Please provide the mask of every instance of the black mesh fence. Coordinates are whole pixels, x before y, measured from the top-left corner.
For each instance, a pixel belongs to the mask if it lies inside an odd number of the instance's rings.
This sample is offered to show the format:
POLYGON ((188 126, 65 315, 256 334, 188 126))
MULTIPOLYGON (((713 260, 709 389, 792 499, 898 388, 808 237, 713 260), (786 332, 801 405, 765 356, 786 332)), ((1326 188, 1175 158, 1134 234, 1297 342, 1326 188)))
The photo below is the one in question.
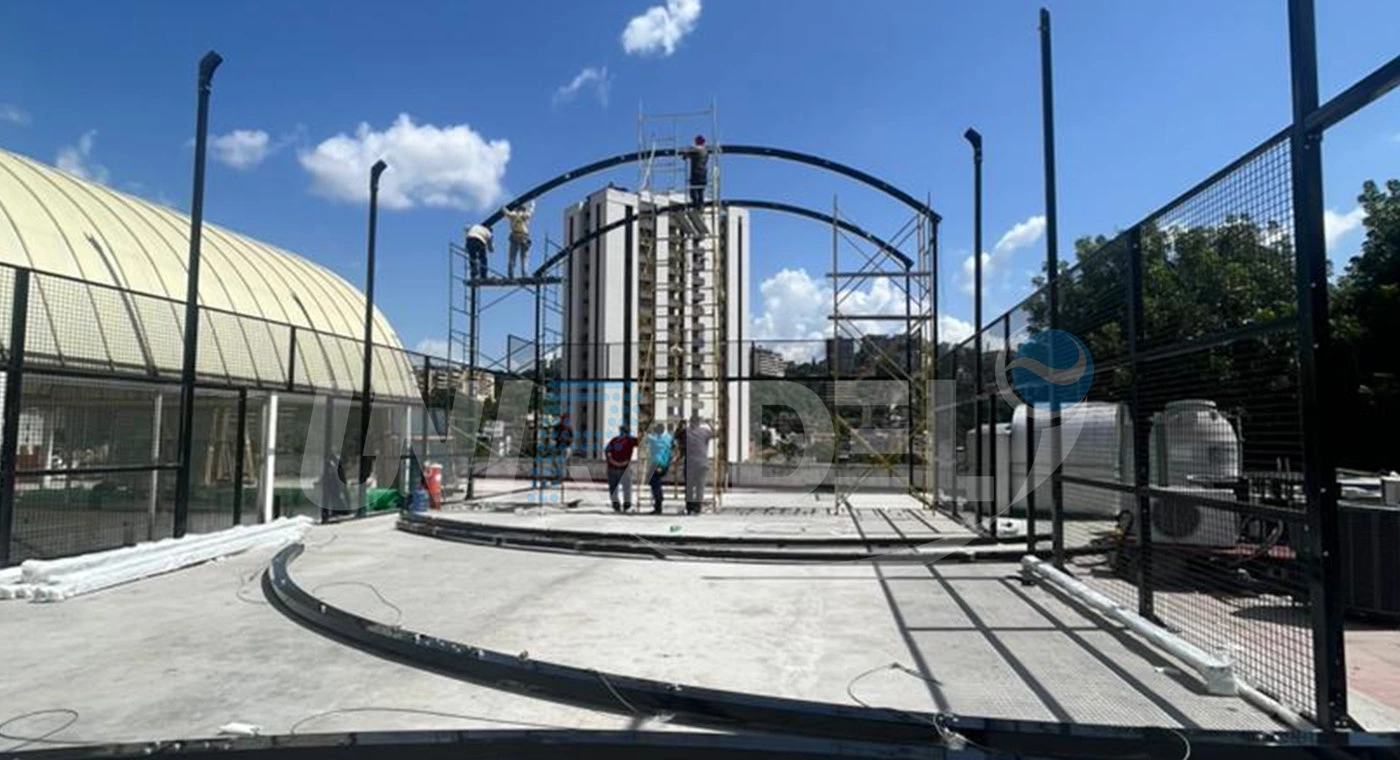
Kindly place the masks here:
POLYGON ((943 432, 938 503, 983 532, 999 526, 1016 535, 1034 514, 1038 536, 1059 532, 1060 546, 1041 538, 1031 542, 1101 594, 1154 620, 1235 667, 1236 675, 1289 706, 1309 714, 1316 708, 1308 576, 1309 516, 1302 488, 1303 457, 1296 284, 1288 142, 1279 138, 1164 209, 1113 238, 1082 241, 1076 261, 1059 272, 1053 315, 1049 287, 1044 287, 983 330, 981 363, 974 356, 976 336, 941 350, 936 369, 948 392, 937 400, 935 427, 943 432), (1045 333, 1053 325, 1069 338, 1045 333))

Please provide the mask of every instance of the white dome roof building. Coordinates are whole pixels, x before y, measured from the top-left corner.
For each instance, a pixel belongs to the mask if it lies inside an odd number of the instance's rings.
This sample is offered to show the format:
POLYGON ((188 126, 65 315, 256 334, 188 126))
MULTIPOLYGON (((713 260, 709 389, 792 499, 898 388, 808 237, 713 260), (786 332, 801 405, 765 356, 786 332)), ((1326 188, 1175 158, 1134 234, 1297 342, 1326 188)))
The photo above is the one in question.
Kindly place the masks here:
MULTIPOLYGON (((16 272, 30 270, 20 395, 7 400, 0 381, 0 406, 17 403, 19 419, 10 536, 0 535, 0 564, 104 549, 172 534, 177 471, 179 400, 190 219, 184 214, 0 150, 0 361, 0 376, 10 368, 16 272)), ((277 513, 317 514, 326 450, 338 455, 351 404, 341 400, 327 426, 315 399, 358 395, 362 383, 364 295, 335 273, 300 256, 206 222, 202 238, 198 372, 188 529, 201 532, 266 519, 277 513)), ((407 409, 421 403, 414 367, 389 322, 377 312, 372 383, 376 403, 370 451, 377 454, 376 475, 387 486, 398 472, 407 409)))

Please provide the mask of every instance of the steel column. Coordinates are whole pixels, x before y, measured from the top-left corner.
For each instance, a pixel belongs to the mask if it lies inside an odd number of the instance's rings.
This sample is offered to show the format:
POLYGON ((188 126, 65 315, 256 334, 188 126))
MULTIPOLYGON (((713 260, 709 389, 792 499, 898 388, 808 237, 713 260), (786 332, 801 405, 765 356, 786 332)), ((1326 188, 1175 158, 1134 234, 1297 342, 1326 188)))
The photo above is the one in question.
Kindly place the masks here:
MULTIPOLYGON (((1047 264, 1047 294, 1050 330, 1059 330, 1058 277, 1058 238, 1056 194, 1051 19, 1049 11, 1043 7, 1040 11, 1040 37, 1045 195, 1047 264)), ((1056 568, 1063 570, 1064 561, 1063 510, 1063 492, 1060 477, 1060 428, 1055 419, 1046 432, 1051 436, 1051 493, 1053 561, 1056 568)), ((1050 389, 1049 405, 1052 417, 1058 417, 1059 403, 1057 395, 1050 389)), ((1056 367, 1053 347, 1054 341, 1050 341, 1049 360, 1050 367, 1056 367)))
POLYGON ((379 159, 371 168, 367 252, 367 259, 362 376, 362 397, 360 407, 359 431, 357 452, 359 457, 357 513, 362 514, 366 507, 367 483, 373 460, 367 454, 366 450, 372 411, 372 373, 374 353, 373 329, 377 224, 377 202, 379 179, 388 164, 379 159))
POLYGON ((1133 435, 1132 446, 1134 467, 1132 472, 1138 539, 1138 561, 1135 580, 1138 594, 1138 614, 1150 620, 1155 620, 1152 566, 1152 529, 1149 469, 1149 447, 1150 415, 1143 405, 1141 397, 1141 364, 1138 351, 1144 325, 1143 277, 1141 235, 1141 227, 1134 226, 1127 234, 1128 279, 1127 348, 1132 381, 1130 386, 1129 405, 1133 435))
POLYGON ((187 275, 186 304, 184 319, 184 346, 181 379, 180 432, 179 438, 180 454, 177 477, 173 535, 178 538, 186 533, 188 519, 193 439, 193 427, 199 327, 199 276, 209 99, 213 74, 223 60, 215 51, 204 55, 199 64, 197 87, 197 116, 187 275))
MULTIPOLYGON (((624 382, 622 420, 624 425, 628 427, 629 433, 635 435, 637 431, 633 430, 631 417, 633 384, 632 378, 633 364, 632 360, 633 326, 636 309, 633 302, 635 273, 633 269, 634 259, 633 249, 635 220, 633 207, 629 205, 625 207, 624 259, 624 309, 623 364, 623 372, 624 382)), ((603 441, 608 438, 605 432, 603 441)))
MULTIPOLYGON (((11 321, 4 392, 2 441, 0 441, 0 568, 11 564, 15 504, 17 453, 22 395, 26 340, 30 270, 16 268, 13 288, 11 321)), ((51 465, 46 461, 45 468, 51 465)))
POLYGON ((236 439, 234 476, 233 521, 235 525, 241 524, 245 469, 245 459, 247 432, 247 389, 240 389, 238 396, 236 439))
POLYGON ((1340 397, 1333 390, 1334 376, 1325 370, 1332 355, 1330 334, 1321 147, 1321 132, 1309 132, 1305 125, 1319 103, 1314 8, 1312 0, 1289 0, 1289 16, 1293 117, 1290 139, 1299 328, 1298 348, 1304 479, 1308 523, 1303 543, 1307 552, 1317 722, 1325 731, 1349 727, 1342 607, 1338 587, 1341 576, 1337 506, 1336 464, 1332 418, 1324 412, 1323 400, 1340 397))

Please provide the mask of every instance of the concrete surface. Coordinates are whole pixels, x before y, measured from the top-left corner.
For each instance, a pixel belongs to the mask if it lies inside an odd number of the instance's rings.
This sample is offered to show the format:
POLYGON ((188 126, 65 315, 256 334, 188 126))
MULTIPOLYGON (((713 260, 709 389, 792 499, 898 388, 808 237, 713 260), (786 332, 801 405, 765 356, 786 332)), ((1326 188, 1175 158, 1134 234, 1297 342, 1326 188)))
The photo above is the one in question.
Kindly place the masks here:
POLYGON ((534 658, 681 683, 851 704, 848 688, 869 704, 1010 718, 1225 728, 1277 728, 1272 720, 1237 698, 1210 696, 1183 668, 1120 631, 1107 629, 1043 589, 1019 585, 1014 564, 974 563, 890 568, 863 563, 808 565, 697 563, 605 558, 480 547, 385 530, 359 531, 297 561, 291 575, 305 588, 353 612, 391 623, 401 615, 364 586, 327 583, 368 582, 401 612, 402 627, 534 658))
MULTIPOLYGON (((297 581, 335 605, 410 628, 541 659, 679 682, 851 704, 848 688, 865 703, 1002 717, 1225 728, 1270 728, 1274 722, 1238 699, 1208 696, 1180 667, 1119 631, 1110 630, 1041 589, 1021 587, 1010 564, 953 564, 890 568, 861 563, 822 565, 753 565, 612 559, 479 547, 401 533, 388 517, 312 529, 306 554, 291 567, 297 581)), ((229 721, 245 721, 279 733, 327 709, 377 707, 417 708, 474 716, 468 719, 382 712, 352 712, 316 718, 299 726, 301 732, 403 728, 463 728, 529 724, 610 729, 638 725, 629 717, 582 710, 486 689, 379 659, 312 633, 265 605, 256 575, 271 554, 263 550, 53 604, 9 602, 0 607, 0 640, 6 641, 5 676, 0 679, 0 720, 32 710, 63 707, 79 711, 79 720, 56 737, 75 742, 207 736, 229 721)), ((58 724, 57 715, 11 723, 4 732, 32 736, 58 724)))
MULTIPOLYGON (((835 512, 829 494, 822 501, 809 498, 806 506, 746 506, 730 503, 718 511, 687 517, 672 510, 658 516, 647 511, 618 514, 609 505, 584 503, 570 509, 556 506, 526 506, 455 508, 451 505, 432 515, 496 527, 517 527, 538 530, 570 530, 634 536, 675 535, 760 538, 829 537, 847 538, 905 536, 922 540, 954 541, 974 538, 974 534, 943 515, 924 508, 911 508, 896 500, 894 507, 868 506, 853 498, 851 514, 835 512)), ((757 501, 766 495, 753 494, 751 501, 757 501)))
MULTIPOLYGON (((423 728, 512 728, 527 724, 616 729, 634 725, 631 718, 563 706, 480 687, 383 660, 329 640, 294 623, 265 604, 258 575, 272 554, 265 549, 53 604, 0 602, 0 641, 4 641, 4 664, 0 669, 0 721, 34 710, 66 707, 80 712, 77 722, 53 738, 76 742, 212 737, 223 723, 242 721, 262 726, 268 732, 286 732, 296 723, 324 710, 375 706, 426 709, 476 716, 474 720, 384 712, 358 712, 314 718, 300 726, 299 732, 423 728)), ((375 518, 351 524, 314 528, 308 539, 307 560, 327 548, 360 543, 351 536, 390 532, 393 518, 375 518)), ((5 725, 5 734, 34 736, 60 725, 66 718, 49 714, 5 725)), ((326 589, 326 595, 357 593, 355 588, 326 589)), ((19 743, 0 738, 0 753, 19 743)))

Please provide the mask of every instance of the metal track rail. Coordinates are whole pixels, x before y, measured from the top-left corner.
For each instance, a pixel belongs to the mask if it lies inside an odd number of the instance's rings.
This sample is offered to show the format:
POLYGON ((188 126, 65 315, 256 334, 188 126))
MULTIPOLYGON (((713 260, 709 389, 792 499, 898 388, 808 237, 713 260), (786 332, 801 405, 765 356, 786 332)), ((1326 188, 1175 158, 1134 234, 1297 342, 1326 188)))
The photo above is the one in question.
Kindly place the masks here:
MULTIPOLYGON (((947 749, 977 748, 992 753, 1021 753, 1064 758, 1175 757, 1188 746, 1194 758, 1273 757, 1390 757, 1400 745, 1400 734, 1228 731, 1095 725, 999 719, 844 705, 682 685, 545 662, 475 647, 392 626, 347 612, 311 595, 292 580, 288 567, 305 549, 298 543, 279 551, 263 577, 264 592, 278 609, 308 627, 381 656, 492 688, 581 707, 642 717, 663 716, 687 724, 739 731, 773 732, 791 737, 796 752, 824 750, 811 739, 885 743, 888 758, 911 757, 909 746, 938 757, 947 749)), ((516 741, 530 737, 544 742, 549 757, 583 756, 562 750, 584 751, 596 741, 595 750, 612 753, 610 742, 630 743, 624 733, 654 752, 669 740, 647 732, 560 732, 515 732, 516 741)), ((489 737, 494 732, 435 732, 443 742, 474 744, 472 737, 489 737)), ((393 744, 396 734, 347 735, 371 737, 393 744)), ((743 745, 744 738, 723 739, 713 749, 723 751, 728 740, 743 745)), ((859 755, 872 746, 850 746, 859 755)), ((275 739, 247 740, 275 744, 275 739)))

